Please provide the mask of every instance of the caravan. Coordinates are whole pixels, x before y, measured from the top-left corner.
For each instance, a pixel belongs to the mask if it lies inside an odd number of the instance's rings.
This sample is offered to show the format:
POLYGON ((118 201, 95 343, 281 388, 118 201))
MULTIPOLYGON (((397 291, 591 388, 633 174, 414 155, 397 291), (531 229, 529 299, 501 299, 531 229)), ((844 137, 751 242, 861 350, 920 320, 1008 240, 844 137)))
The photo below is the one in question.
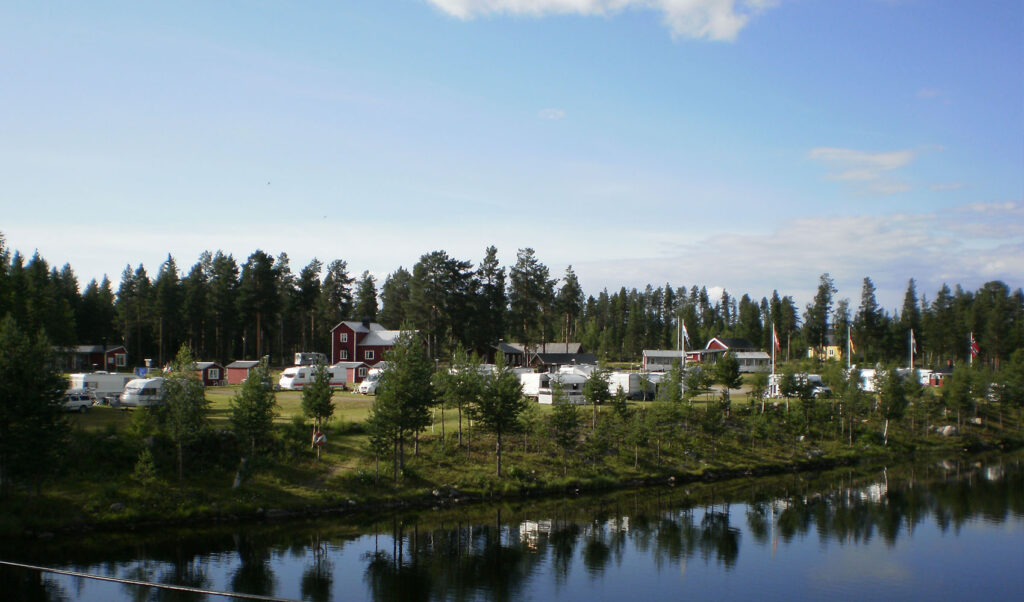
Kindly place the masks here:
POLYGON ((127 383, 135 378, 134 375, 103 372, 78 373, 69 375, 69 388, 74 389, 88 389, 98 402, 114 402, 124 390, 127 383))
POLYGON ((134 379, 126 384, 124 391, 115 405, 126 407, 143 407, 163 404, 165 395, 164 383, 165 379, 161 377, 134 379))
MULTIPOLYGON (((313 383, 316 367, 308 365, 301 365, 287 368, 283 371, 279 380, 279 388, 283 390, 300 390, 313 383)), ((347 382, 347 372, 344 366, 336 364, 327 368, 329 374, 330 384, 331 388, 346 388, 347 382)))

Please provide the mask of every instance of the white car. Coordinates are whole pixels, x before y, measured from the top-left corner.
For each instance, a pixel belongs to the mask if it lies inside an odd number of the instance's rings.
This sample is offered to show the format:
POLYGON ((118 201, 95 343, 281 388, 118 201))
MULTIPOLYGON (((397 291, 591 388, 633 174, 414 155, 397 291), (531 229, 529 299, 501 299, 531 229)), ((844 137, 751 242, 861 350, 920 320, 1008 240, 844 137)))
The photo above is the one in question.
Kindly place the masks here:
POLYGON ((63 406, 66 411, 71 411, 83 413, 87 412, 94 404, 95 400, 93 393, 88 389, 84 388, 68 389, 63 398, 64 402, 63 406))

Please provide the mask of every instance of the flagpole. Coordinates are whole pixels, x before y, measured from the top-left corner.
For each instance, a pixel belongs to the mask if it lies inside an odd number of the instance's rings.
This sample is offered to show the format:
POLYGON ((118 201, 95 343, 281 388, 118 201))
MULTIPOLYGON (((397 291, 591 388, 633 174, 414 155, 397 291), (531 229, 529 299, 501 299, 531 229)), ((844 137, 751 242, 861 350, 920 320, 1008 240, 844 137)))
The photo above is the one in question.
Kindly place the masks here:
POLYGON ((848 373, 851 367, 851 341, 852 341, 850 329, 848 325, 847 349, 847 359, 848 373))
POLYGON ((969 349, 969 365, 973 367, 974 349, 974 343, 973 330, 970 334, 969 349))
POLYGON ((909 361, 911 372, 913 372, 914 352, 915 343, 914 338, 913 330, 911 327, 910 332, 910 348, 909 346, 910 354, 910 361, 909 361))

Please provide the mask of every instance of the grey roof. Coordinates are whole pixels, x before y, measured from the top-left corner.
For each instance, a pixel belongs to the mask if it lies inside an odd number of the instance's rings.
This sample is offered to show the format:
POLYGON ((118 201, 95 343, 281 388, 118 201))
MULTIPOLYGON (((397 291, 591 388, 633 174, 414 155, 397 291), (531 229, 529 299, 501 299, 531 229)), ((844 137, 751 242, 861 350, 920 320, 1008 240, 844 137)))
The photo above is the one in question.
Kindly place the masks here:
POLYGON ((736 352, 732 352, 734 356, 738 359, 757 359, 770 360, 770 357, 768 353, 761 351, 750 351, 746 352, 738 351, 736 352))
POLYGON ((334 364, 330 367, 339 367, 348 369, 351 368, 357 368, 366 365, 362 362, 354 361, 342 361, 334 364))
POLYGON ((370 331, 359 344, 361 346, 391 346, 395 345, 397 339, 402 331, 398 330, 393 330, 375 329, 370 331))
POLYGON ((231 363, 226 367, 230 369, 232 368, 241 369, 250 369, 258 365, 259 363, 258 361, 244 360, 240 360, 231 363))
POLYGON ((531 356, 546 365, 550 365, 587 364, 598 364, 597 357, 591 353, 536 353, 531 356))
POLYGON ((195 362, 196 369, 200 370, 204 370, 208 368, 216 366, 216 367, 220 367, 220 364, 217 362, 195 362))
POLYGON ((104 351, 103 345, 78 345, 65 348, 58 347, 54 347, 54 349, 59 350, 70 351, 74 353, 86 354, 107 352, 119 349, 125 349, 124 345, 108 345, 104 351))
MULTIPOLYGON (((528 345, 530 353, 580 353, 582 350, 582 344, 577 342, 564 343, 554 342, 542 342, 528 345)), ((525 351, 526 345, 519 343, 504 343, 500 344, 510 347, 521 353, 525 351)), ((513 352, 503 349, 501 349, 507 353, 513 352)))
MULTIPOLYGON (((657 357, 659 358, 663 357, 670 358, 681 358, 681 350, 643 350, 642 355, 648 357, 653 358, 657 357)), ((688 350, 687 353, 692 353, 694 350, 688 350)))

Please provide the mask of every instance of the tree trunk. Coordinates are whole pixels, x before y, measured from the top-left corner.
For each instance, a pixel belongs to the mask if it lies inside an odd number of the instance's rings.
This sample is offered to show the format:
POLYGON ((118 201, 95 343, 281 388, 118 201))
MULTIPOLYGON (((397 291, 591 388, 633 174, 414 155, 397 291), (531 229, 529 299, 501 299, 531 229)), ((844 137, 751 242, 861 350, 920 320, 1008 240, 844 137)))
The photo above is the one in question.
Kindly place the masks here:
POLYGON ((501 471, 502 449, 502 441, 501 434, 500 430, 495 434, 497 435, 496 448, 497 472, 497 477, 501 479, 501 471))
POLYGON ((887 445, 887 435, 889 423, 889 419, 888 418, 885 420, 885 424, 883 433, 884 445, 888 446, 887 445))
POLYGON ((183 482, 183 447, 180 439, 177 443, 177 451, 178 469, 179 483, 183 482))
POLYGON ((459 402, 458 407, 458 444, 461 448, 462 442, 462 404, 463 403, 459 402))

